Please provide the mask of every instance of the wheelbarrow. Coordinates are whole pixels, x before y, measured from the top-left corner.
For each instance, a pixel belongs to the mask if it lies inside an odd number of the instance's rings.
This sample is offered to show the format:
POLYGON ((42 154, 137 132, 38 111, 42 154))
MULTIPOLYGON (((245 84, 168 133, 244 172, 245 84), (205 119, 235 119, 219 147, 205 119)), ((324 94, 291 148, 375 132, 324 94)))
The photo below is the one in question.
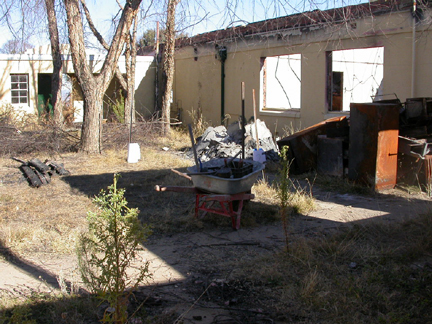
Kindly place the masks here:
MULTIPOLYGON (((188 168, 188 175, 182 174, 193 182, 194 186, 189 187, 173 186, 162 187, 158 185, 155 188, 156 191, 168 191, 188 193, 192 193, 196 195, 195 208, 195 218, 203 218, 208 212, 213 213, 231 218, 233 230, 240 230, 241 213, 245 202, 255 198, 251 191, 251 187, 264 167, 262 163, 255 161, 251 161, 231 160, 233 167, 226 163, 226 159, 215 159, 202 164, 198 171, 198 166, 188 168), (231 169, 230 173, 226 171, 227 167, 231 169), (202 215, 198 215, 200 211, 203 211, 202 215)), ((173 170, 174 172, 179 173, 178 171, 173 170)))

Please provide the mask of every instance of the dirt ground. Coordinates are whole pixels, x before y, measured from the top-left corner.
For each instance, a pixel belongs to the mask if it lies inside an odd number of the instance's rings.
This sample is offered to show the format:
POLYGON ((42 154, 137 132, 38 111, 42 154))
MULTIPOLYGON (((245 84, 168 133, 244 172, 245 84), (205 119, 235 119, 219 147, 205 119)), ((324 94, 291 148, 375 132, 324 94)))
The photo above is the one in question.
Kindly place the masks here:
MULTIPOLYGON (((229 319, 230 313, 240 311, 236 307, 237 296, 232 295, 226 284, 236 271, 235 263, 282 250, 284 246, 284 234, 280 223, 243 227, 236 231, 232 230, 229 219, 226 219, 226 225, 215 229, 165 235, 153 235, 149 239, 140 255, 141 259, 150 261, 150 270, 153 275, 146 286, 140 288, 140 292, 150 295, 157 300, 164 300, 164 310, 170 309, 175 310, 181 317, 185 323, 213 323, 217 317, 221 323, 223 318, 229 319), (222 300, 226 307, 222 308, 211 301, 222 300)), ((314 186, 314 196, 317 201, 317 208, 308 214, 296 216, 292 221, 291 234, 308 236, 324 232, 330 232, 346 226, 360 225, 366 222, 392 222, 405 220, 411 216, 428 211, 431 206, 431 199, 424 194, 409 194, 400 190, 391 190, 372 196, 360 196, 349 194, 339 194, 314 186)), ((0 258, 0 290, 18 293, 26 290, 47 291, 66 289, 79 289, 81 283, 78 275, 76 255, 55 255, 48 253, 36 253, 19 258, 0 258)), ((254 314, 265 317, 261 309, 248 309, 254 314)), ((3 193, 7 189, 8 183, 1 183, 3 193)), ((55 181, 64 181, 58 177, 55 181)), ((248 217, 245 210, 243 217, 248 217)))

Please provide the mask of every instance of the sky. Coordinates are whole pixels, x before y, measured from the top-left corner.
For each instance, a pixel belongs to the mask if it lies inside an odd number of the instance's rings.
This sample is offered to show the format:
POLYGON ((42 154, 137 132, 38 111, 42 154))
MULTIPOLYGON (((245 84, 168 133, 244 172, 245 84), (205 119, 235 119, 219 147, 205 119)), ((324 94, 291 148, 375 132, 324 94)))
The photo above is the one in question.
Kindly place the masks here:
MULTIPOLYGON (((362 0, 338 0, 317 2, 314 0, 182 0, 178 6, 177 29, 182 32, 186 32, 190 36, 206 32, 245 24, 253 22, 287 15, 295 13, 313 10, 318 8, 323 10, 363 2, 362 0)), ((116 0, 87 0, 87 4, 89 8, 92 18, 100 32, 108 39, 111 34, 110 27, 111 18, 118 12, 118 5, 116 0)), ((163 21, 163 8, 153 8, 139 26, 141 33, 146 30, 156 28, 156 21, 163 21)), ((0 20, 0 47, 7 41, 13 38, 8 29, 3 26, 0 20)), ((48 45, 49 41, 45 33, 39 33, 39 37, 36 36, 31 39, 31 43, 36 46, 43 45, 48 45)), ((150 2, 159 3, 164 2, 160 0, 143 0, 142 7, 146 9, 150 2)), ((121 4, 126 1, 120 0, 121 4)), ((20 19, 19 15, 16 19, 20 19)))

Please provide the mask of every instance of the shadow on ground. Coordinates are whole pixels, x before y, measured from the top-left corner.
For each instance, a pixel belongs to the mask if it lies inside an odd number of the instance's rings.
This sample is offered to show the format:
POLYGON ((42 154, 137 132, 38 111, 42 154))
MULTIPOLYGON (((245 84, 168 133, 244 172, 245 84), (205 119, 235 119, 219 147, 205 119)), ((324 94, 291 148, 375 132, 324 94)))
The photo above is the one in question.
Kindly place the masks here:
MULTIPOLYGON (((216 271, 218 262, 240 262, 262 255, 280 251, 284 244, 284 235, 277 216, 277 207, 265 204, 259 201, 259 197, 249 202, 242 215, 242 228, 233 232, 229 219, 211 216, 202 220, 193 220, 193 211, 195 199, 193 194, 158 192, 154 190, 155 185, 192 186, 188 180, 173 173, 169 170, 123 172, 117 187, 126 189, 126 197, 130 207, 136 207, 141 211, 140 216, 143 221, 149 222, 158 229, 157 235, 151 237, 144 247, 160 265, 160 269, 154 269, 155 273, 161 271, 160 281, 140 288, 135 302, 142 302, 148 314, 155 313, 165 308, 175 308, 176 304, 191 305, 191 301, 186 297, 185 292, 193 293, 193 298, 199 298, 213 283, 213 296, 217 295, 216 291, 223 291, 220 300, 214 299, 209 309, 245 313, 233 306, 223 305, 230 293, 222 284, 231 274, 225 269, 216 271), (169 223, 163 226, 159 223, 169 223)), ((402 197, 392 194, 378 194, 371 196, 360 196, 328 192, 320 188, 315 188, 314 193, 319 208, 308 215, 297 215, 292 217, 292 233, 309 236, 328 231, 336 230, 342 226, 361 225, 373 222, 392 222, 405 220, 409 217, 430 210, 430 200, 419 197, 402 197)), ((74 189, 90 197, 94 196, 113 183, 113 174, 106 174, 70 176, 61 178, 74 189)), ((54 288, 59 288, 56 275, 15 255, 5 247, 0 246, 3 256, 12 264, 33 277, 45 281, 54 288)), ((60 301, 46 304, 48 309, 62 309, 63 305, 60 301)), ((256 314, 249 312, 249 318, 243 322, 255 323, 256 314)), ((247 293, 244 287, 236 287, 235 293, 243 292, 246 297, 247 293)), ((97 322, 97 311, 89 316, 92 321, 97 322)), ((77 298, 77 304, 85 301, 88 296, 77 298)), ((173 322, 172 314, 166 322, 173 322)), ((268 316, 264 309, 260 315, 268 316)))

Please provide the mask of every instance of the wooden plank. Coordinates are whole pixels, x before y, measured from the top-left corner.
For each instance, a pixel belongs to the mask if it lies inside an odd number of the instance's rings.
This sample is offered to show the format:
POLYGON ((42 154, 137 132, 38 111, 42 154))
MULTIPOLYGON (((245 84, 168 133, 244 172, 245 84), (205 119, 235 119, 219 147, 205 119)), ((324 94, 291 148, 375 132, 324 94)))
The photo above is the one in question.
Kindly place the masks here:
POLYGON ((40 180, 42 184, 43 185, 47 184, 51 182, 50 175, 46 173, 41 172, 37 169, 33 169, 34 173, 37 175, 40 180))
POLYGON ((31 186, 36 187, 40 187, 42 184, 41 180, 39 178, 33 170, 32 168, 26 165, 21 165, 20 168, 28 180, 31 186))
POLYGON ((37 169, 38 171, 43 173, 47 172, 50 168, 49 166, 42 162, 38 159, 37 158, 33 158, 27 163, 37 169))
POLYGON ((191 177, 186 174, 174 169, 171 169, 171 171, 191 181, 192 181, 191 177))
POLYGON ((14 157, 11 157, 12 159, 21 163, 24 165, 27 165, 27 162, 18 158, 14 157))
POLYGON ((52 169, 60 175, 70 175, 70 172, 64 168, 63 164, 60 164, 53 161, 49 161, 48 164, 52 169))

